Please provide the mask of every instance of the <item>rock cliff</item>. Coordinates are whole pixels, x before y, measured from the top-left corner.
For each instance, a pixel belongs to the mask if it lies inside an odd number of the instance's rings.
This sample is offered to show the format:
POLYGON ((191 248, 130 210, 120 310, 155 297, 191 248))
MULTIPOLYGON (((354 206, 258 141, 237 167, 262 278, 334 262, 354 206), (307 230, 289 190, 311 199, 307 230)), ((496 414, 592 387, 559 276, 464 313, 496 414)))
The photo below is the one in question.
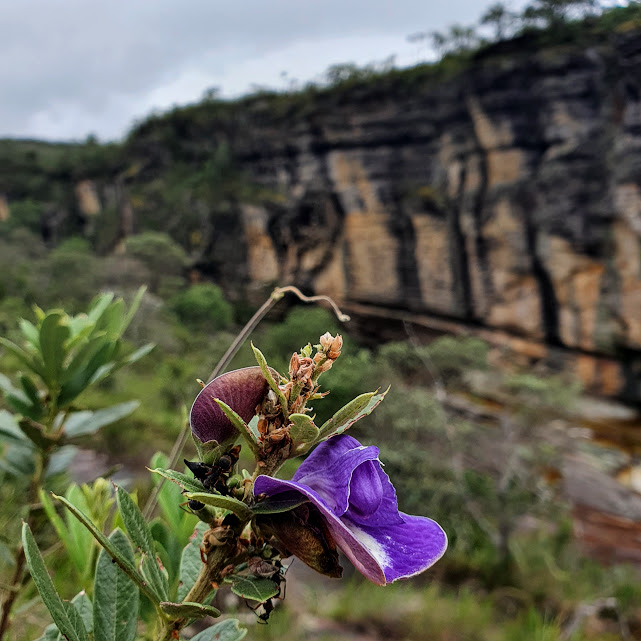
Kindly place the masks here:
MULTIPOLYGON (((430 70, 391 74, 379 80, 292 99, 256 98, 219 121, 211 116, 206 124, 174 113, 174 127, 182 127, 183 153, 195 141, 227 142, 244 171, 274 195, 265 202, 239 205, 245 243, 241 262, 250 283, 290 282, 359 306, 361 312, 405 311, 461 331, 473 328, 536 358, 560 359, 598 393, 641 401, 641 34, 633 32, 587 46, 568 45, 538 49, 514 44, 509 54, 489 50, 453 76, 438 79, 430 70)), ((153 145, 153 123, 131 136, 130 151, 161 163, 160 148, 153 145)))

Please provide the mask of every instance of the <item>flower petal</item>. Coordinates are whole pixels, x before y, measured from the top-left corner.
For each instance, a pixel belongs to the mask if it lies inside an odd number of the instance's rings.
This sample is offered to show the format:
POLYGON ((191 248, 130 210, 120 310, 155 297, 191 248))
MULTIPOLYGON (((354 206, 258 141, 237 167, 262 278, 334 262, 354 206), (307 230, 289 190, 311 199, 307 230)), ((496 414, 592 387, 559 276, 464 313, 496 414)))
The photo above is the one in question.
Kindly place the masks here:
MULTIPOLYGON (((379 450, 375 447, 362 446, 349 436, 332 438, 318 446, 297 471, 292 480, 310 487, 324 499, 327 506, 339 517, 348 510, 351 484, 353 473, 364 464, 378 460, 379 450), (357 444, 355 448, 346 438, 357 444)), ((376 483, 367 484, 372 478, 372 474, 359 475, 363 483, 359 497, 364 506, 380 505, 382 498, 382 486, 376 476, 376 483)))
POLYGON ((398 513, 395 489, 378 462, 378 448, 364 447, 351 437, 342 435, 330 439, 319 446, 301 466, 291 481, 287 481, 260 475, 254 483, 254 493, 272 496, 286 492, 298 492, 307 498, 319 511, 326 522, 329 531, 336 544, 364 576, 380 585, 417 574, 428 568, 442 556, 447 547, 447 536, 440 526, 430 519, 398 513), (341 512, 347 492, 350 497, 347 511, 341 512))
POLYGON ((259 367, 255 366, 232 371, 217 377, 201 390, 193 403, 190 414, 190 421, 192 432, 200 441, 205 442, 214 440, 220 443, 235 438, 237 434, 236 429, 215 402, 214 398, 222 400, 234 410, 246 423, 254 416, 256 407, 263 399, 268 389, 268 384, 259 367))
MULTIPOLYGON (((442 557, 447 547, 447 536, 438 523, 428 518, 400 513, 404 523, 377 527, 362 526, 351 522, 345 517, 340 523, 376 560, 382 569, 387 583, 419 574, 431 566, 442 557)), ((337 544, 351 560, 351 556, 345 549, 336 528, 329 522, 329 528, 337 544)))
POLYGON ((367 460, 353 470, 350 482, 349 497, 349 512, 361 518, 365 518, 372 517, 376 512, 380 506, 383 498, 383 486, 378 472, 380 465, 377 461, 367 460))
POLYGON ((337 515, 346 514, 355 522, 367 525, 377 525, 403 522, 399 515, 395 489, 380 465, 378 448, 362 446, 354 437, 345 434, 335 436, 321 443, 299 467, 292 480, 309 486, 322 496, 337 515), (374 478, 374 469, 378 478, 374 478), (372 511, 374 505, 376 510, 372 511))
POLYGON ((380 526, 403 522, 403 518, 399 515, 397 497, 396 492, 388 476, 381 467, 381 463, 377 461, 372 463, 375 467, 376 471, 382 491, 381 499, 376 511, 367 514, 364 509, 360 507, 358 492, 362 493, 363 489, 359 489, 358 476, 360 469, 367 464, 364 464, 355 470, 354 476, 350 485, 350 507, 344 515, 357 524, 372 526, 380 526))
POLYGON ((254 494, 256 495, 264 493, 271 496, 287 491, 296 490, 307 497, 318 509, 325 520, 330 531, 337 545, 364 576, 376 583, 382 585, 386 583, 384 572, 373 554, 342 524, 340 520, 317 493, 307 486, 293 481, 288 481, 260 475, 254 482, 254 494))

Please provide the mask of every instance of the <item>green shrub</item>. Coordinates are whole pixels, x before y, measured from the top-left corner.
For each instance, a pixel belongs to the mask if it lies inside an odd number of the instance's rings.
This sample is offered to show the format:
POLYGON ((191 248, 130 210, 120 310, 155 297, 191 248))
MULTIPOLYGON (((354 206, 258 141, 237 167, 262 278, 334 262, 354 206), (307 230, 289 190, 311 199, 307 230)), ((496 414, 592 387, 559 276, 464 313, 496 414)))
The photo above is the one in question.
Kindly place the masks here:
POLYGON ((152 291, 156 292, 163 277, 178 276, 182 274, 188 263, 188 258, 184 249, 166 234, 152 231, 147 231, 128 238, 125 245, 127 253, 138 259, 149 268, 151 274, 150 287, 152 291))
POLYGON ((206 331, 213 331, 227 328, 233 320, 233 308, 226 300, 221 289, 212 283, 204 283, 195 285, 173 297, 170 302, 170 306, 181 322, 191 328, 206 331))
POLYGON ((48 293, 50 297, 49 302, 54 305, 62 304, 74 311, 90 302, 98 289, 99 263, 100 259, 91 252, 89 244, 83 238, 70 238, 50 253, 46 273, 49 279, 48 293))

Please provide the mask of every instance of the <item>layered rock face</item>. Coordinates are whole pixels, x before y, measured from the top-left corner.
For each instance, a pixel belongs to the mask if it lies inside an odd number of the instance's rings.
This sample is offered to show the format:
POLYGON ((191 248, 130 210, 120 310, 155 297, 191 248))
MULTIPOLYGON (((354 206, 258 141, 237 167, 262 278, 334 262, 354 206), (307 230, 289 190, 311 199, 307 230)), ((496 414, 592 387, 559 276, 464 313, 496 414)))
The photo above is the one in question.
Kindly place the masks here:
POLYGON ((595 392, 641 401, 641 36, 633 34, 593 48, 564 47, 507 56, 484 56, 459 75, 438 82, 426 77, 385 79, 381 83, 317 95, 311 103, 279 110, 258 100, 226 125, 226 136, 243 167, 258 181, 279 195, 269 205, 241 207, 248 248, 248 272, 252 283, 292 282, 347 302, 392 308, 496 331, 497 341, 516 336, 562 356, 595 392))

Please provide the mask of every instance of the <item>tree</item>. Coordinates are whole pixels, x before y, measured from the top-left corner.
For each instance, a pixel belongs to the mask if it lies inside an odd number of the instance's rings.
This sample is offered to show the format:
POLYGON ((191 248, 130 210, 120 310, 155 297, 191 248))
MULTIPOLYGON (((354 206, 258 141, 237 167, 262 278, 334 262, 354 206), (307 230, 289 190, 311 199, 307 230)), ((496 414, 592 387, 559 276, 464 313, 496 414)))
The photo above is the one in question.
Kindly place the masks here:
POLYGON ((516 18, 515 14, 508 9, 505 4, 498 2, 489 7, 480 19, 480 24, 492 26, 494 30, 494 40, 499 41, 504 39, 509 36, 516 18))
POLYGON ((439 58, 443 57, 447 51, 447 36, 442 33, 437 31, 432 31, 429 35, 431 42, 432 47, 437 54, 439 58))
POLYGON ((570 19, 581 17, 591 12, 599 6, 597 0, 534 0, 534 2, 526 7, 522 15, 525 22, 537 25, 541 24, 546 27, 552 27, 560 25, 570 19))
POLYGON ((468 51, 478 46, 480 42, 480 40, 473 26, 467 27, 459 24, 455 24, 450 27, 449 34, 449 39, 451 43, 451 51, 455 53, 468 51))

